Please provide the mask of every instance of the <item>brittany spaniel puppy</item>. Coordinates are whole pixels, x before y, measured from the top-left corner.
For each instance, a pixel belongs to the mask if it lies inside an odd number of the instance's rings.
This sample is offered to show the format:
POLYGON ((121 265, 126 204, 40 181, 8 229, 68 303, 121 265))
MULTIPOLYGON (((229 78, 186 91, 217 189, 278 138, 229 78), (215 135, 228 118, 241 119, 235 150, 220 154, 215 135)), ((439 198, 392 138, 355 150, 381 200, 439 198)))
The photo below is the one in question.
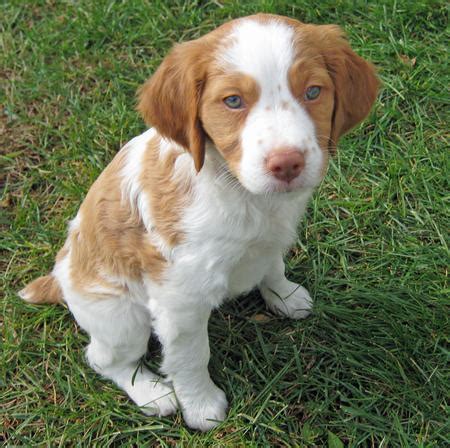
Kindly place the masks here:
POLYGON ((168 415, 180 408, 188 426, 207 431, 226 417, 227 402, 224 392, 209 378, 208 365, 210 352, 207 329, 209 314, 227 299, 237 297, 257 287, 270 310, 294 319, 305 318, 313 307, 308 290, 286 279, 283 255, 295 240, 297 224, 312 193, 325 175, 329 153, 334 151, 338 138, 366 117, 376 97, 378 83, 372 66, 353 52, 337 25, 308 25, 289 18, 260 14, 231 21, 197 40, 176 45, 150 79, 140 88, 138 109, 151 128, 125 145, 90 189, 75 218, 70 222, 67 240, 57 256, 53 272, 32 282, 19 295, 31 303, 65 301, 80 326, 91 336, 86 355, 89 364, 97 373, 116 382, 147 415, 168 415), (138 363, 145 353, 151 330, 155 332, 163 347, 162 378, 138 363))

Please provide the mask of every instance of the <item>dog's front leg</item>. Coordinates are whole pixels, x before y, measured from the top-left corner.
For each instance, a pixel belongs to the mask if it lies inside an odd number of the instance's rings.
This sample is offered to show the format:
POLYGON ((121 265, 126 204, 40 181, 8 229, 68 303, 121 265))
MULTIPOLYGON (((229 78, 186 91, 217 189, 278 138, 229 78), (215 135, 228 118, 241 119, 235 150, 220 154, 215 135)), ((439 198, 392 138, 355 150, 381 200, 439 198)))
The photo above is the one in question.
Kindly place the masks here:
POLYGON ((268 270, 259 287, 261 294, 267 305, 274 313, 297 319, 305 318, 310 314, 312 306, 312 300, 308 291, 300 285, 290 281, 285 276, 285 265, 281 254, 273 254, 268 260, 268 270))
POLYGON ((208 365, 210 354, 207 326, 211 310, 207 305, 200 305, 185 298, 180 298, 180 303, 174 306, 172 302, 163 300, 155 306, 151 306, 154 328, 162 345, 163 356, 162 371, 172 383, 186 422, 190 427, 206 431, 212 428, 225 418, 226 414, 227 402, 224 392, 215 385, 211 379, 208 370, 208 365))

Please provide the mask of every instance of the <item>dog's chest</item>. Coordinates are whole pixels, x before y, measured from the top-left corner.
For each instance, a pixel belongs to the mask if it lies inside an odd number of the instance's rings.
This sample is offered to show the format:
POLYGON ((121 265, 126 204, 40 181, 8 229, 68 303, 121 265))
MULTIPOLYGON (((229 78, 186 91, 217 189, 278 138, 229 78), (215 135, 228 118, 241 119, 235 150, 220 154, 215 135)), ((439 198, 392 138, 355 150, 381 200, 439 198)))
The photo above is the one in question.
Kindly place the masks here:
POLYGON ((304 208, 306 198, 281 199, 277 202, 270 202, 263 198, 251 201, 238 197, 223 198, 209 195, 204 201, 198 201, 186 216, 186 241, 176 252, 174 262, 185 279, 185 288, 192 286, 192 292, 200 290, 207 296, 215 299, 213 305, 218 305, 227 297, 239 295, 250 290, 260 282, 271 265, 274 256, 279 256, 291 245, 295 238, 298 219, 304 208))

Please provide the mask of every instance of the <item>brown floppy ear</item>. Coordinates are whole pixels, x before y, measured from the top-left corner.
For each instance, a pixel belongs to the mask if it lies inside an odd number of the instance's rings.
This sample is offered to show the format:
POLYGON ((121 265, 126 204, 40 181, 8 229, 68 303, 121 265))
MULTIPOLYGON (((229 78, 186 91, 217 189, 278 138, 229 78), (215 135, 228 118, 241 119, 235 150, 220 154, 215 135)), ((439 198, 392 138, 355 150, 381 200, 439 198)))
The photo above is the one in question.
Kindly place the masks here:
POLYGON ((321 50, 330 75, 333 80, 335 89, 334 107, 331 132, 329 145, 331 150, 335 151, 338 139, 361 121, 368 115, 377 95, 379 83, 374 66, 356 54, 351 48, 347 41, 343 32, 338 26, 332 25, 319 26, 321 50))
POLYGON ((192 155, 197 173, 203 165, 205 154, 205 135, 198 117, 198 107, 200 99, 202 85, 206 76, 206 64, 205 55, 209 54, 210 50, 201 39, 176 45, 164 60, 154 74, 138 91, 139 102, 137 108, 147 124, 154 126, 161 135, 174 141, 188 150, 192 155))

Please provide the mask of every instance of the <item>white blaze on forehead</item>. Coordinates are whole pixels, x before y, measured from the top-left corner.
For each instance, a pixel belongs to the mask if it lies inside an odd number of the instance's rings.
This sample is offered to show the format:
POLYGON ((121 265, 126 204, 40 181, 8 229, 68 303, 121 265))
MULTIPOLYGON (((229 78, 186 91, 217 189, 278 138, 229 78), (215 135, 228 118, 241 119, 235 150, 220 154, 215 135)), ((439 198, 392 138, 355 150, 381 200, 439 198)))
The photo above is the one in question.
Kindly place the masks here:
POLYGON ((293 38, 295 33, 290 26, 275 19, 268 22, 262 22, 252 19, 244 19, 236 24, 228 38, 231 43, 220 55, 220 62, 227 67, 252 76, 260 85, 263 91, 279 86, 287 88, 287 75, 294 58, 293 38))

